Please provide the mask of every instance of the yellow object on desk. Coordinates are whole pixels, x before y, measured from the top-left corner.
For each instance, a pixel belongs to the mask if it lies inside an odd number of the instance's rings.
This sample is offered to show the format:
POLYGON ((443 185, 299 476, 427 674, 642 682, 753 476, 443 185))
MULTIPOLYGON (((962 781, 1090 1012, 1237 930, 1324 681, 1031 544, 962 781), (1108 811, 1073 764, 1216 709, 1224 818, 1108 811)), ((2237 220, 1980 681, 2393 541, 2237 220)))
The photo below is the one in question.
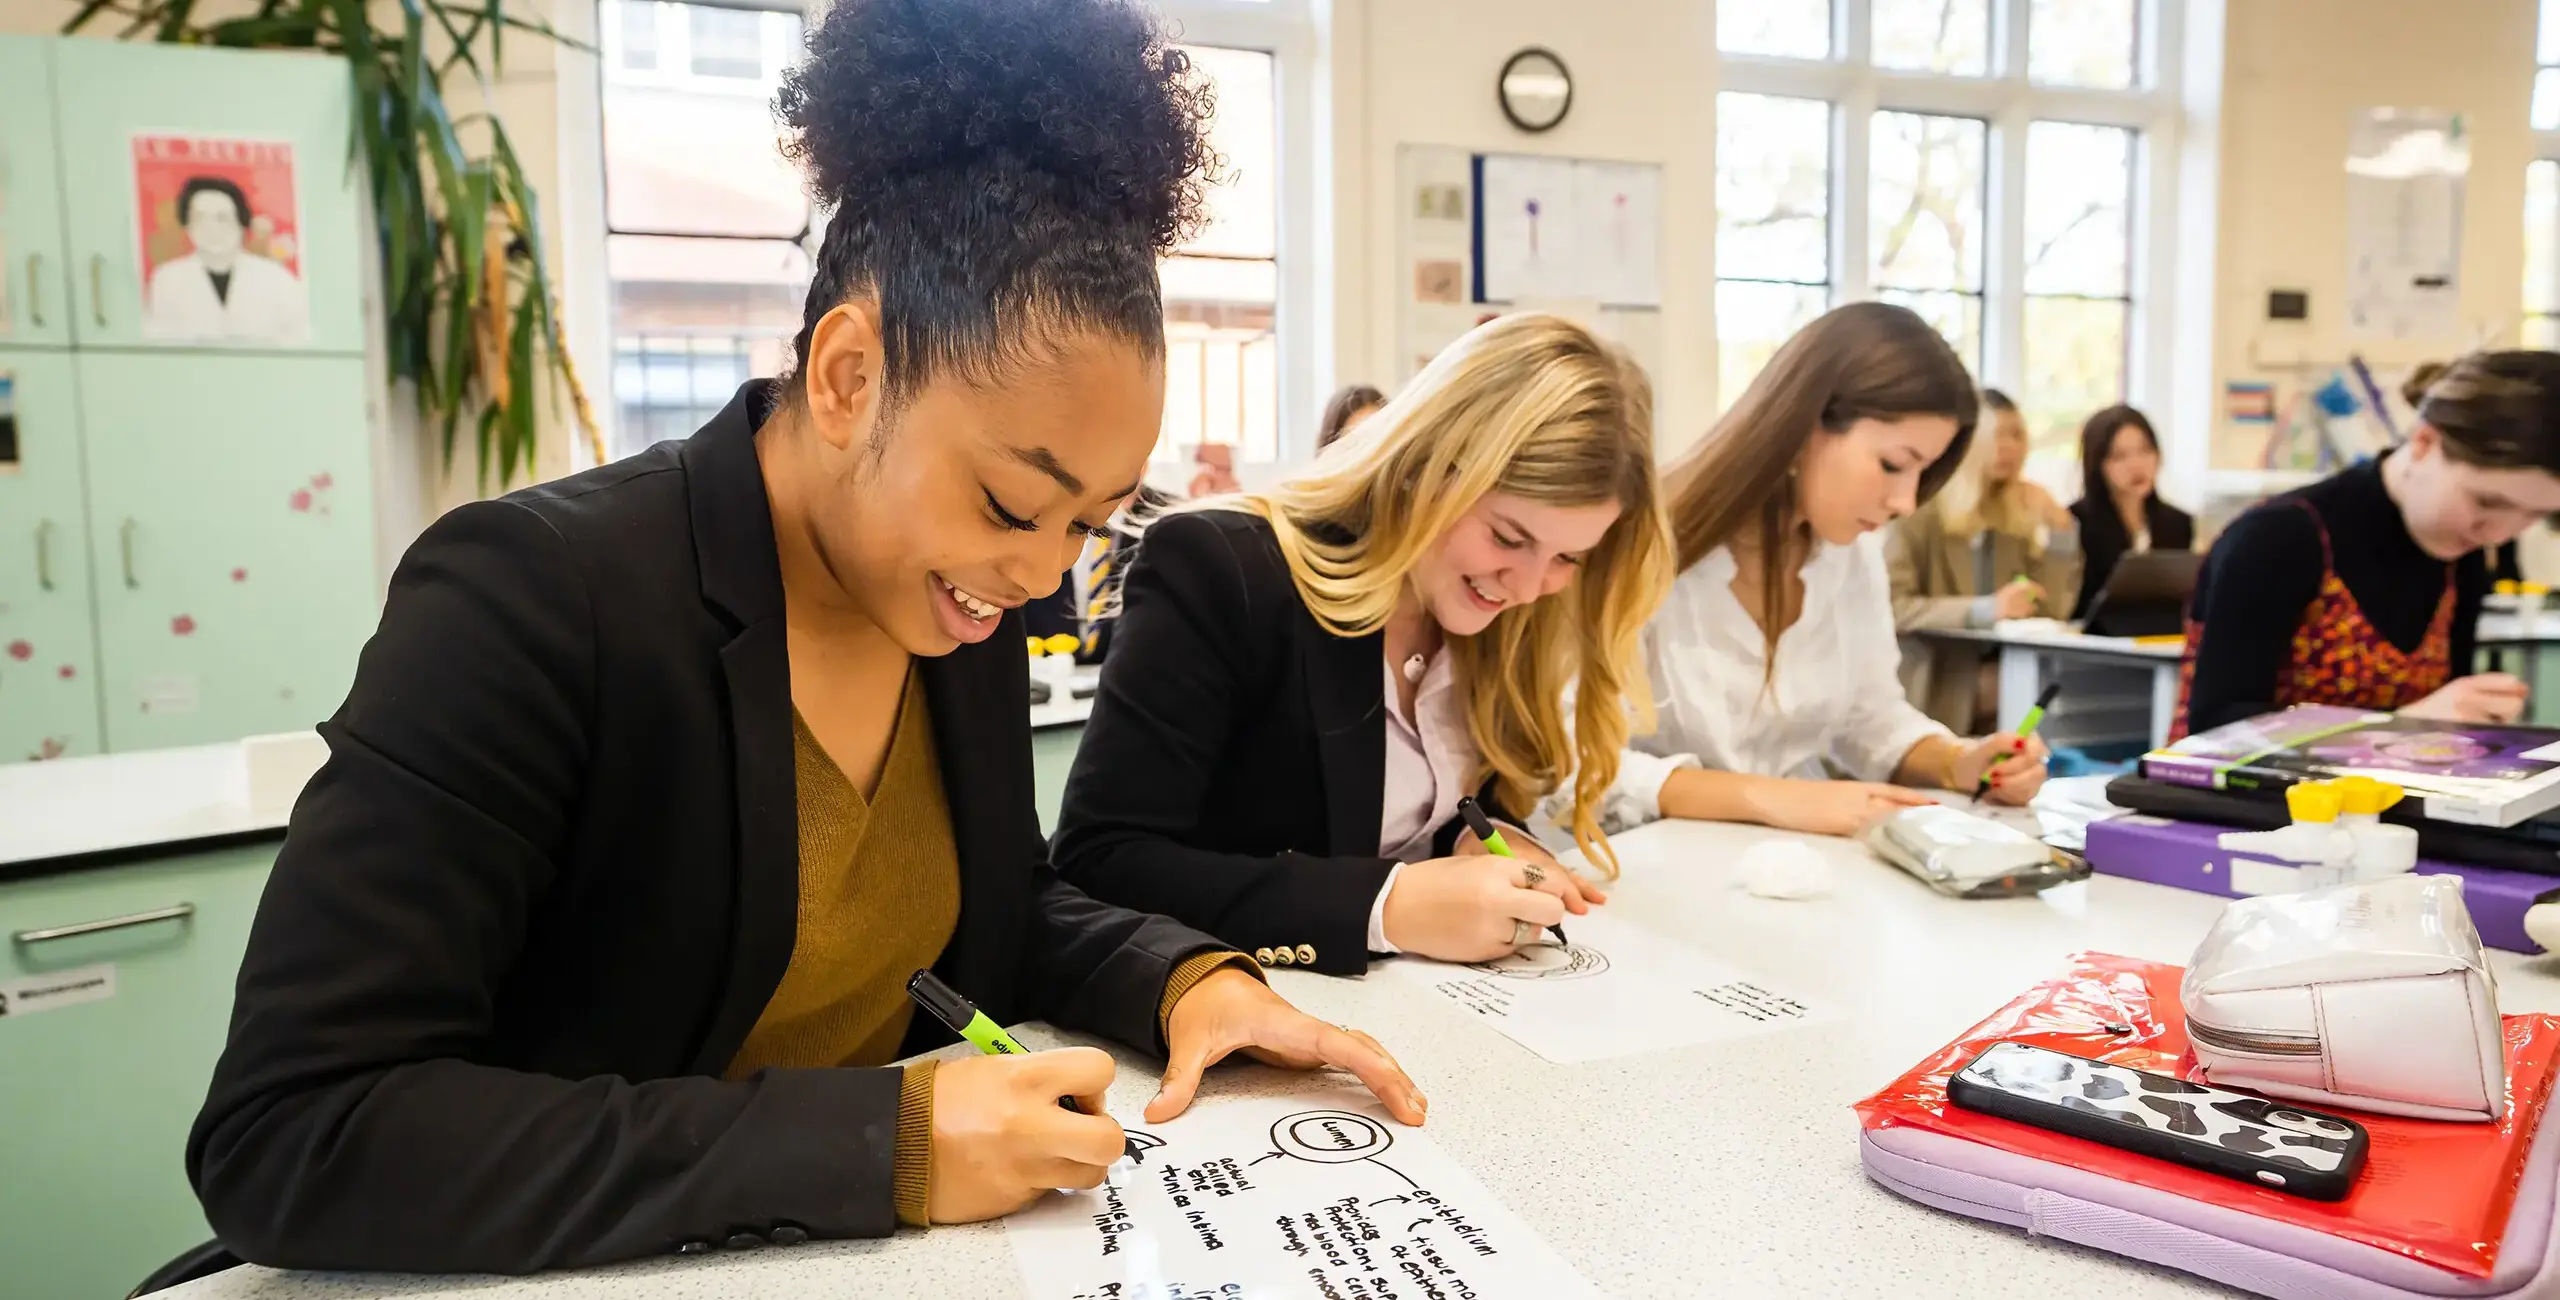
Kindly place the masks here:
POLYGON ((1070 655, 1076 652, 1082 643, 1075 635, 1061 633, 1044 638, 1034 636, 1026 638, 1029 657, 1036 658, 1051 655, 1070 655))
POLYGON ((2138 645, 2154 646, 2165 645, 2183 645, 2185 636, 2181 634, 2163 634, 2140 636, 2131 639, 2138 645))

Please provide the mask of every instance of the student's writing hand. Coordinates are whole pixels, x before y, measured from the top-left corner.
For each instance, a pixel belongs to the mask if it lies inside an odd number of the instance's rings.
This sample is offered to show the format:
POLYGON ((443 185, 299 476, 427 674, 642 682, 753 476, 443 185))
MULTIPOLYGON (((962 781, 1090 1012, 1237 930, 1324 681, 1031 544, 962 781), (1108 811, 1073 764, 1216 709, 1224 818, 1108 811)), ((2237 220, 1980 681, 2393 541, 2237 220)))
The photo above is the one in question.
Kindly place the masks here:
POLYGON ((1103 1095, 1117 1073, 1114 1060, 1102 1050, 1080 1047, 1020 1055, 992 1055, 947 1061, 937 1068, 932 1091, 932 1166, 927 1214, 934 1223, 976 1222, 1009 1214, 1053 1188, 1082 1189, 1099 1185, 1126 1147, 1122 1127, 1103 1113, 1103 1095), (1087 1113, 1077 1114, 1059 1106, 1060 1097, 1074 1097, 1087 1113))
POLYGON ((1541 868, 1544 879, 1532 887, 1524 862, 1488 855, 1473 855, 1428 860, 1404 865, 1388 895, 1383 916, 1386 938, 1402 951, 1443 961, 1476 963, 1508 955, 1517 947, 1518 921, 1539 929, 1562 922, 1570 906, 1574 914, 1586 913, 1578 883, 1567 883, 1571 873, 1541 868), (1570 905, 1563 896, 1570 890, 1575 897, 1570 905))
POLYGON ((2044 594, 2041 586, 2029 580, 2019 579, 2002 586, 1994 595, 1994 611, 1997 618, 2003 620, 2023 619, 2033 616, 2044 594))
POLYGON ((2521 717, 2529 700, 2530 686, 2520 679, 2506 673, 2483 673, 2457 679, 2399 712, 2406 716, 2456 722, 2509 723, 2521 717))
POLYGON ((1905 808, 1933 803, 1926 793, 1892 784, 1782 778, 1769 780, 1753 801, 1761 822, 1774 828, 1819 835, 1850 836, 1874 821, 1905 808))
POLYGON ((1143 1113, 1150 1124, 1177 1117, 1192 1103, 1205 1069, 1239 1050, 1264 1063, 1290 1069, 1338 1068, 1355 1074, 1401 1123, 1423 1124, 1428 1102, 1391 1055, 1369 1034, 1317 1020, 1298 1010, 1266 985, 1243 970, 1221 969, 1201 980, 1177 1003, 1167 1021, 1168 1064, 1160 1092, 1143 1113))
MULTIPOLYGON (((1538 864, 1538 880, 1528 881, 1528 873, 1523 868, 1523 880, 1535 887, 1556 894, 1570 912, 1580 916, 1588 911, 1588 905, 1605 904, 1606 896, 1595 884, 1576 875, 1562 864, 1541 844, 1516 829, 1504 829, 1502 838, 1517 860, 1538 864)), ((1456 853, 1460 857, 1491 856, 1490 851, 1470 832, 1462 832, 1458 837, 1456 853)))
POLYGON ((1984 796, 1988 802, 2024 807, 2034 796, 2048 777, 2046 762, 2050 752, 2040 738, 2002 734, 1971 741, 1949 769, 1953 789, 1967 794, 1979 787, 1987 774, 1991 783, 1984 796))

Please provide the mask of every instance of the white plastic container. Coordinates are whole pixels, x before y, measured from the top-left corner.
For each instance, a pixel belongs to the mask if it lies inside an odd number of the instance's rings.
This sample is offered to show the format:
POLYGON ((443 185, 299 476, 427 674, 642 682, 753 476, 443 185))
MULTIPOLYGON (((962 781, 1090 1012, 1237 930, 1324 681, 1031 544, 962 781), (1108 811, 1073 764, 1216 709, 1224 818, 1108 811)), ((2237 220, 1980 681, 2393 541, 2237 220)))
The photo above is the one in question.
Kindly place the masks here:
POLYGON ((2327 782, 2304 782, 2287 789, 2286 796, 2293 823, 2277 831, 2224 833, 2217 838, 2221 848, 2255 854, 2299 865, 2298 888, 2308 890, 2352 882, 2356 872, 2357 839, 2338 823, 2342 802, 2340 794, 2327 782))
POLYGON ((2337 824, 2356 841, 2352 878, 2362 883, 2413 871, 2419 855, 2419 835, 2416 828, 2382 823, 2381 813, 2401 800, 2405 793, 2399 785, 2362 776, 2348 776, 2327 783, 2339 792, 2342 805, 2337 824))

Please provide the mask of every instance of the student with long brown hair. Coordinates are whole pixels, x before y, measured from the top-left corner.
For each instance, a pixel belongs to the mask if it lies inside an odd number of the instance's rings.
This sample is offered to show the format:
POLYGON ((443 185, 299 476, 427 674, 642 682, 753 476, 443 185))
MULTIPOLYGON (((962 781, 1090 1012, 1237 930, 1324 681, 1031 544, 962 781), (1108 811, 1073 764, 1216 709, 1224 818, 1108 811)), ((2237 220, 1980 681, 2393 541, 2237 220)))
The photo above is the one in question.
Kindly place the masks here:
POLYGON ((2148 418, 2134 406, 2119 404, 2098 410, 2084 424, 2081 437, 2082 497, 2068 509, 2079 522, 2084 561, 2079 592, 2070 612, 2073 619, 2086 618, 2119 562, 2128 554, 2192 550, 2196 541, 2195 517, 2162 500, 2156 491, 2163 462, 2159 438, 2148 418))
POLYGON ((1964 741, 1909 703, 1897 678, 1897 647, 1885 569, 1875 532, 1933 497, 1962 462, 1978 412, 1975 384, 1949 345, 1914 312, 1885 303, 1858 303, 1829 312, 1788 341, 1695 452, 1666 473, 1666 501, 1681 575, 1643 637, 1659 725, 1624 757, 1609 811, 1613 826, 1662 816, 1760 823, 1815 833, 1845 834, 1877 815, 1925 800, 1914 787, 1969 790, 1987 776, 1999 801, 2023 804, 2044 780, 2042 747, 2007 736, 1964 741))

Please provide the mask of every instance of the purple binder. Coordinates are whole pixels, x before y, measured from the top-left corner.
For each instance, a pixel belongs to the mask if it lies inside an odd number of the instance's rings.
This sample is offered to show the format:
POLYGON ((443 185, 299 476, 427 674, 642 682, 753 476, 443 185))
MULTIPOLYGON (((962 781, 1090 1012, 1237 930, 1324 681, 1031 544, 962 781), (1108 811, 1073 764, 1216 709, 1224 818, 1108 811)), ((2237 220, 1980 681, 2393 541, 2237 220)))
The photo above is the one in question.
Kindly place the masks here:
MULTIPOLYGON (((2217 837, 2229 828, 2130 814, 2092 823, 2088 828, 2085 855, 2096 872, 2227 897, 2279 892, 2299 886, 2290 874, 2295 868, 2254 855, 2223 850, 2217 837)), ((2524 933, 2525 910, 2545 899, 2560 901, 2560 880, 2549 876, 2421 859, 2415 870, 2423 874, 2450 874, 2463 878, 2465 902, 2485 944, 2528 955, 2545 951, 2524 933)))

